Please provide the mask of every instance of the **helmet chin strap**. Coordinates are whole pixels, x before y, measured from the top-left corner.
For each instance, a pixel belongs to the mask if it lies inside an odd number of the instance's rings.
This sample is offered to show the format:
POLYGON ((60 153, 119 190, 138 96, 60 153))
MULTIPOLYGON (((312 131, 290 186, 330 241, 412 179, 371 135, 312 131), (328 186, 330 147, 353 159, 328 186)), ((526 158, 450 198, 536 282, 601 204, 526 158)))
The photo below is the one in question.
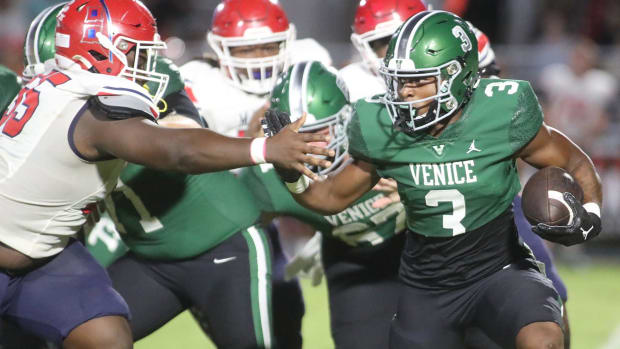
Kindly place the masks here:
POLYGON ((411 115, 411 108, 397 108, 397 116, 396 125, 398 125, 398 129, 412 135, 418 130, 425 125, 429 124, 437 118, 437 114, 440 108, 438 108, 438 100, 433 100, 429 105, 429 109, 423 116, 414 119, 411 115))
POLYGON ((438 113, 440 109, 438 106, 439 103, 437 99, 435 99, 429 104, 429 108, 428 110, 423 117, 412 120, 415 128, 420 127, 421 127, 435 120, 439 116, 438 113))

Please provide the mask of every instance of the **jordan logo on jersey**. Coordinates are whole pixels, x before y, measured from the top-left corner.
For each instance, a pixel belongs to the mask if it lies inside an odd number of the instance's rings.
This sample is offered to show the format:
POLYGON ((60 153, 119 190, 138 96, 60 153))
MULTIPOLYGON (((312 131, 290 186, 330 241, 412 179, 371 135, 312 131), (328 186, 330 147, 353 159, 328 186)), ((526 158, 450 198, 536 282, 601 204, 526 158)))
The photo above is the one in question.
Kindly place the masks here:
POLYGON ((477 148, 476 149, 475 142, 475 138, 470 145, 468 151, 466 153, 468 154, 474 151, 477 152, 481 152, 481 150, 477 148))

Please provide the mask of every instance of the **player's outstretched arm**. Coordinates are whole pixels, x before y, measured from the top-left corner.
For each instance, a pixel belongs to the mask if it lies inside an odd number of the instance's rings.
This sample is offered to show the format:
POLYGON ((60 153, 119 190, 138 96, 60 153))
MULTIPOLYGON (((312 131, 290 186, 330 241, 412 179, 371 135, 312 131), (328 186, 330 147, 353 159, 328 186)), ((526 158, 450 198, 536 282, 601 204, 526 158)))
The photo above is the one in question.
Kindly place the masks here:
POLYGON ((288 127, 280 134, 267 140, 265 146, 251 154, 252 139, 227 137, 206 129, 174 129, 161 127, 141 117, 119 120, 111 119, 95 108, 87 108, 77 123, 73 137, 76 148, 85 159, 96 160, 112 156, 157 169, 166 170, 173 170, 189 173, 212 172, 253 165, 263 157, 265 161, 290 170, 305 168, 304 164, 326 166, 328 162, 306 154, 314 154, 328 156, 332 153, 326 149, 310 146, 309 142, 325 141, 325 136, 310 134, 298 134, 288 127))
POLYGON ((564 193, 564 199, 572 210, 574 218, 572 223, 567 226, 549 226, 542 223, 533 228, 537 233, 546 239, 567 245, 571 245, 589 240, 597 236, 601 230, 600 209, 602 202, 602 187, 600 178, 590 158, 574 143, 559 131, 543 123, 537 134, 520 152, 518 156, 531 165, 538 168, 550 166, 556 166, 564 169, 572 175, 582 188, 584 193, 584 204, 579 203, 570 193, 564 193))
POLYGON ((325 215, 331 215, 342 211, 348 207, 368 191, 370 191, 380 178, 372 164, 359 160, 355 160, 347 165, 340 171, 334 174, 329 175, 325 180, 312 182, 303 192, 298 194, 292 193, 295 200, 305 207, 325 215))

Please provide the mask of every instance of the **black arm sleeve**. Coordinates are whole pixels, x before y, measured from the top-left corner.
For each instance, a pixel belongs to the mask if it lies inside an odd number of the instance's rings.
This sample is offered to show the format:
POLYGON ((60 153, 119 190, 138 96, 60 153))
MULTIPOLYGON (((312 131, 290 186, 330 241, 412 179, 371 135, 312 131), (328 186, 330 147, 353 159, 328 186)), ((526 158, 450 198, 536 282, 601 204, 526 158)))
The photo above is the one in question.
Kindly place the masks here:
POLYGON ((165 99, 168 105, 167 110, 160 115, 160 118, 165 118, 168 114, 174 113, 185 116, 195 121, 199 124, 204 128, 207 128, 208 126, 206 122, 199 114, 197 109, 184 90, 181 90, 168 95, 165 99))

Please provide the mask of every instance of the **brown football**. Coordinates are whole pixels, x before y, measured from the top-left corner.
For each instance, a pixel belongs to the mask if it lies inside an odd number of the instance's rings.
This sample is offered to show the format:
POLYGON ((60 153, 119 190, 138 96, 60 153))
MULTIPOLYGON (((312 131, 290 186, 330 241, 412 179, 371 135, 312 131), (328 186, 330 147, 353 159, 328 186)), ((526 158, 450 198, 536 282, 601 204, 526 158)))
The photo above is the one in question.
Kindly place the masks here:
POLYGON ((583 202, 583 190, 568 172, 558 167, 547 167, 535 173, 528 181, 523 189, 522 198, 522 206, 523 212, 528 221, 533 225, 540 223, 552 225, 568 225, 571 213, 569 208, 563 197, 564 192, 571 192, 579 202, 583 202))

